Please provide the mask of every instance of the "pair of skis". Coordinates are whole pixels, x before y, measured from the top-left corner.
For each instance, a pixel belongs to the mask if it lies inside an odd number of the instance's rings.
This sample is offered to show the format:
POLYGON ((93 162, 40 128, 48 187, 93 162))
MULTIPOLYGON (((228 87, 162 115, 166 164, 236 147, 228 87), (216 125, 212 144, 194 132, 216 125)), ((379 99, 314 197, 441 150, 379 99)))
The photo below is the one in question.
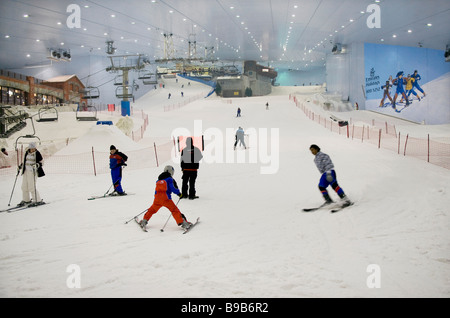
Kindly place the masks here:
MULTIPOLYGON (((335 213, 340 211, 354 204, 353 202, 346 202, 332 209, 331 208, 331 213, 335 213)), ((311 208, 305 208, 304 207, 303 212, 313 212, 327 207, 331 205, 332 204, 325 203, 317 207, 311 208)))
POLYGON ((123 195, 111 195, 107 194, 99 196, 91 196, 91 197, 87 199, 89 200, 93 200, 105 198, 116 197, 122 197, 132 195, 134 195, 134 193, 127 193, 123 195))
MULTIPOLYGON (((195 223, 192 223, 190 227, 184 230, 182 233, 185 234, 187 233, 199 223, 200 219, 200 217, 198 217, 195 223)), ((135 221, 144 232, 148 232, 149 231, 145 228, 147 227, 143 227, 137 217, 134 218, 135 221)))
POLYGON ((44 202, 40 202, 37 204, 26 204, 22 206, 15 206, 7 209, 1 210, 0 209, 0 213, 5 212, 11 213, 14 212, 18 211, 23 210, 34 207, 38 207, 45 204, 48 204, 44 202))

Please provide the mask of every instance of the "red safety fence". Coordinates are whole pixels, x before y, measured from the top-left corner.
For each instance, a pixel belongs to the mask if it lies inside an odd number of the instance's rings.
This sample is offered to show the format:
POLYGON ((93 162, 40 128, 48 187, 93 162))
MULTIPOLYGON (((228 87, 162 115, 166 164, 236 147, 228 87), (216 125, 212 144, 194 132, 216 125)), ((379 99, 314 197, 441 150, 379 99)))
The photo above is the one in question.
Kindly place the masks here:
MULTIPOLYGON (((67 155, 53 155, 49 156, 43 153, 44 161, 44 170, 46 174, 89 174, 94 175, 106 173, 110 172, 109 165, 109 160, 110 152, 98 151, 93 148, 90 152, 67 155)), ((172 157, 172 151, 175 145, 173 140, 157 145, 154 142, 153 146, 137 150, 129 151, 123 151, 128 157, 126 169, 131 170, 159 167, 160 163, 169 161, 172 157)), ((24 151, 23 148, 9 155, 8 159, 11 165, 0 169, 0 175, 16 175, 18 165, 22 163, 24 151)))
POLYGON ((429 134, 426 138, 418 138, 407 135, 403 135, 399 132, 397 132, 395 126, 387 122, 382 122, 374 120, 369 122, 359 121, 357 125, 351 120, 345 124, 340 124, 337 120, 315 113, 304 104, 297 99, 295 95, 290 95, 289 99, 294 101, 297 107, 301 109, 308 118, 333 132, 345 136, 350 139, 372 144, 379 148, 387 149, 395 152, 400 155, 414 157, 450 170, 450 142, 440 141, 431 139, 429 134))

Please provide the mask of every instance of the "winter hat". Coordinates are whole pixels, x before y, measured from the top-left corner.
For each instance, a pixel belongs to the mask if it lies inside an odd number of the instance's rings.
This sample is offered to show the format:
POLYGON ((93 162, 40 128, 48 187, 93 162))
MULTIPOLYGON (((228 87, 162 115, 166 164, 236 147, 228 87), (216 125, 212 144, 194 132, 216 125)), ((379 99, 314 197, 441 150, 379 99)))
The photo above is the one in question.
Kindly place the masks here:
POLYGON ((33 142, 30 143, 28 148, 31 149, 36 149, 36 144, 33 142))
POLYGON ((401 71, 397 73, 396 77, 400 77, 398 76, 405 74, 403 73, 405 72, 401 71))
POLYGON ((113 145, 111 145, 110 148, 110 150, 117 150, 117 148, 113 145))

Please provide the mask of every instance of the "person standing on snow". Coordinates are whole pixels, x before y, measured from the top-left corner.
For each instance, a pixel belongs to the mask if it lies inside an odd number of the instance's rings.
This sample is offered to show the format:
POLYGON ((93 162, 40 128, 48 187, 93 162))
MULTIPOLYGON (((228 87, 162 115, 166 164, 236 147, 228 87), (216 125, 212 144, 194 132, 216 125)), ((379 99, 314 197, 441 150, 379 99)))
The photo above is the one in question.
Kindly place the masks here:
POLYGON ((327 154, 323 153, 317 145, 313 144, 310 148, 311 153, 315 156, 314 161, 321 175, 319 183, 319 188, 325 200, 325 204, 329 204, 334 203, 330 197, 326 188, 330 185, 339 196, 343 202, 343 206, 347 206, 351 204, 351 201, 348 199, 343 190, 338 184, 335 171, 334 166, 330 158, 327 154))
POLYGON ((122 176, 122 166, 127 166, 126 162, 128 158, 126 155, 119 151, 114 145, 110 145, 110 156, 109 158, 110 162, 111 176, 114 187, 114 191, 109 195, 126 195, 122 188, 121 184, 122 176))
POLYGON ((165 166, 163 173, 160 174, 156 183, 154 199, 152 206, 148 209, 144 217, 139 223, 142 228, 145 229, 150 219, 154 214, 158 212, 161 207, 166 207, 170 211, 178 226, 180 226, 184 229, 188 229, 193 223, 187 221, 186 218, 180 211, 176 205, 172 200, 171 195, 173 193, 177 195, 181 198, 182 196, 180 191, 177 186, 176 182, 173 178, 174 172, 174 168, 171 166, 165 166))
POLYGON ((237 145, 239 141, 241 146, 242 144, 246 150, 246 145, 244 139, 245 134, 243 128, 241 127, 240 126, 236 132, 235 137, 234 151, 235 150, 237 145))
POLYGON ((199 163, 203 156, 199 148, 195 147, 193 143, 193 139, 189 136, 186 140, 186 147, 182 150, 181 155, 181 169, 183 173, 182 180, 182 197, 185 198, 187 197, 192 200, 199 198, 196 193, 195 185, 198 173, 199 163))
POLYGON ((36 184, 37 178, 45 176, 42 166, 43 166, 43 158, 40 152, 36 148, 36 144, 32 141, 25 153, 23 162, 18 169, 22 169, 22 173, 23 177, 22 182, 22 193, 23 195, 22 200, 17 206, 23 206, 27 205, 35 206, 43 204, 38 191, 37 192, 36 184), (32 202, 30 199, 30 192, 31 194, 32 202))

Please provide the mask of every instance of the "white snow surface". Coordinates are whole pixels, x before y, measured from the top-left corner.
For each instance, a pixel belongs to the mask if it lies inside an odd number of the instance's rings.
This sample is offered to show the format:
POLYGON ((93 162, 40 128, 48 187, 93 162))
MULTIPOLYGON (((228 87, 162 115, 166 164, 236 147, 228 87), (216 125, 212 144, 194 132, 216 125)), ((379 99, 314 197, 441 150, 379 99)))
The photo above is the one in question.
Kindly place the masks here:
MULTIPOLYGON (((152 204, 155 181, 166 163, 175 166, 175 179, 181 188, 181 172, 177 160, 161 163, 159 168, 124 171, 122 185, 126 191, 136 195, 88 201, 90 195, 102 195, 110 185, 110 175, 48 175, 38 180, 38 190, 48 205, 11 213, 0 213, 0 297, 66 297, 239 298, 368 297, 450 297, 450 171, 417 159, 406 157, 335 134, 308 119, 287 96, 297 88, 275 88, 271 96, 233 99, 231 105, 216 97, 202 98, 170 112, 163 112, 169 88, 175 101, 180 100, 180 84, 184 83, 184 98, 208 93, 211 88, 181 80, 165 80, 166 88, 153 91, 133 104, 149 114, 149 126, 142 141, 136 143, 111 130, 121 150, 142 148, 155 140, 170 140, 174 131, 181 129, 192 131, 200 119, 203 132, 223 133, 223 147, 212 150, 213 137, 205 138, 205 158, 200 167, 197 182, 198 200, 181 200, 177 205, 190 221, 201 218, 201 223, 185 236, 171 217, 164 231, 160 231, 169 216, 169 211, 163 208, 149 220, 149 233, 144 233, 134 222, 124 223, 148 208, 152 204), (318 206, 323 200, 317 186, 320 176, 308 147, 314 142, 333 159, 340 185, 355 205, 335 214, 326 209, 306 214, 301 208, 318 206), (261 144, 253 143, 253 148, 232 150, 234 139, 226 139, 226 130, 235 131, 239 125, 261 138, 265 128, 269 134, 279 131, 278 153, 270 153, 276 147, 272 143, 263 153, 261 144), (269 165, 264 154, 279 158, 278 169, 273 174, 261 174, 261 168, 269 165), (73 272, 73 264, 79 267, 80 288, 69 288, 73 272), (242 108, 242 117, 235 118, 237 106, 242 108), (253 150, 257 155, 257 163, 249 160, 253 150), (380 284, 371 289, 374 276, 380 284), (214 155, 224 160, 213 162, 214 155)), ((450 137, 449 125, 421 126, 403 122, 404 133, 423 135, 424 128, 450 137)), ((7 208, 15 176, 5 176, 1 179, 0 208, 7 208)), ((71 133, 78 128, 79 144, 90 145, 84 134, 90 127, 72 120, 71 133)), ((338 114, 344 118, 372 118, 373 112, 355 111, 338 114)), ((21 201, 20 176, 12 198, 12 206, 21 201)), ((52 123, 37 124, 37 131, 52 130, 52 123)), ((340 201, 332 189, 328 189, 333 200, 340 201)), ((67 152, 77 145, 76 141, 67 146, 67 152)), ((92 141, 98 142, 96 133, 92 133, 92 141)))

